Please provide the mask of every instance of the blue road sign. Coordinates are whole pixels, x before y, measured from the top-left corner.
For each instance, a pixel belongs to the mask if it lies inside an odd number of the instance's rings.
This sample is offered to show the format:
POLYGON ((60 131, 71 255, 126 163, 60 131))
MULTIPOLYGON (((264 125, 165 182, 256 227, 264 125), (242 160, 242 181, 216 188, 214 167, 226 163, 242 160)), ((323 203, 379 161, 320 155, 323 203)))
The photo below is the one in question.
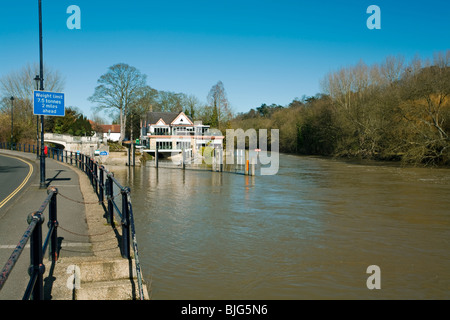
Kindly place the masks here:
POLYGON ((108 154, 108 152, 104 151, 100 152, 100 155, 103 156, 107 156, 108 154))
POLYGON ((55 116, 65 116, 65 104, 64 97, 65 99, 64 93, 59 93, 40 91, 34 91, 33 100, 34 111, 34 115, 55 116))

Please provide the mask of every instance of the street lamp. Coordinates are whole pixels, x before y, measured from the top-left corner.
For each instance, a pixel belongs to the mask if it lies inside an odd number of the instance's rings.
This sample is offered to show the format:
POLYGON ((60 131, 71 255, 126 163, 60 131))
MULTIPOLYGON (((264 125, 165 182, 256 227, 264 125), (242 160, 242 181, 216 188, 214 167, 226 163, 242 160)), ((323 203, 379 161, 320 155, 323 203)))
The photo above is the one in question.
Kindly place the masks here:
POLYGON ((13 150, 13 121, 14 105, 14 98, 12 95, 10 99, 11 101, 11 136, 10 149, 13 150))
MULTIPOLYGON (((36 140, 36 158, 39 159, 39 153, 40 155, 39 148, 39 117, 37 114, 36 119, 36 140)), ((36 85, 36 91, 40 90, 39 89, 40 77, 41 76, 37 75, 36 76, 33 80, 35 81, 36 85)))
MULTIPOLYGON (((42 91, 44 90, 43 80, 44 82, 43 73, 43 49, 42 26, 42 0, 38 0, 39 20, 39 43, 40 65, 40 86, 39 90, 42 91)), ((46 189, 45 176, 45 166, 44 143, 44 117, 45 116, 41 115, 41 135, 40 166, 40 189, 46 189)))

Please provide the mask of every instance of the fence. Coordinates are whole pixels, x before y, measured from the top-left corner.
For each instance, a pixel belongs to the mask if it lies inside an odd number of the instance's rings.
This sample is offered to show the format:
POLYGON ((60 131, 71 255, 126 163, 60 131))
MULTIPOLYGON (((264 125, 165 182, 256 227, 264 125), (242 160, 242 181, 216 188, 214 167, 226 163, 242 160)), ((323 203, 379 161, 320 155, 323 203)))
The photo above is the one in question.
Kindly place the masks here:
MULTIPOLYGON (((106 195, 108 223, 114 226, 116 213, 118 215, 122 227, 121 248, 122 258, 131 259, 131 247, 133 248, 140 299, 144 299, 143 283, 138 251, 133 211, 131 201, 131 192, 130 188, 122 186, 112 173, 93 159, 83 154, 49 147, 47 156, 58 161, 74 166, 86 173, 94 190, 98 197, 99 203, 103 203, 106 195), (115 200, 119 194, 121 198, 121 210, 115 200), (114 185, 121 191, 114 196, 114 185)), ((0 281, 0 290, 31 236, 31 248, 37 247, 31 250, 31 266, 32 274, 29 285, 23 299, 29 299, 32 291, 33 300, 43 300, 43 282, 42 275, 45 269, 42 263, 42 259, 51 238, 51 261, 57 261, 56 241, 57 237, 57 214, 56 201, 57 189, 50 187, 49 195, 39 210, 32 214, 29 220, 30 225, 2 271, 0 281), (42 249, 42 234, 43 212, 50 201, 49 214, 49 231, 42 249)), ((13 146, 16 151, 36 150, 29 146, 17 144, 13 146)), ((0 143, 0 149, 12 149, 10 143, 0 143)))
POLYGON ((29 215, 27 220, 29 225, 27 229, 17 245, 0 274, 0 290, 1 290, 23 251, 29 239, 30 241, 30 265, 29 270, 30 278, 24 295, 22 300, 29 300, 32 295, 32 300, 43 300, 44 294, 43 275, 45 271, 45 267, 43 264, 43 258, 50 243, 49 257, 54 263, 57 259, 57 229, 58 225, 57 218, 57 198, 58 190, 53 187, 49 187, 48 192, 48 196, 39 209, 39 210, 29 215), (49 230, 42 246, 42 225, 44 221, 44 211, 49 203, 49 230))

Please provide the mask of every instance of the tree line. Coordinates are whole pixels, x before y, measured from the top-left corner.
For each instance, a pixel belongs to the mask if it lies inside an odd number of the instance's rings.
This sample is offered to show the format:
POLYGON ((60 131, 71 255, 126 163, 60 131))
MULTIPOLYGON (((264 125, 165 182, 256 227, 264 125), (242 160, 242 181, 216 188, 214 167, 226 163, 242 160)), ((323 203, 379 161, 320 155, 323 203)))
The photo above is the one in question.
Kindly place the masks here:
MULTIPOLYGON (((321 81, 321 93, 310 97, 295 98, 288 106, 264 104, 245 113, 233 114, 223 83, 219 81, 212 86, 205 102, 201 102, 196 96, 168 91, 158 91, 147 84, 147 76, 132 66, 122 63, 111 66, 98 80, 98 84, 88 100, 96 105, 94 111, 107 110, 121 127, 122 139, 130 136, 133 129, 134 138, 138 137, 141 119, 148 111, 177 112, 183 111, 189 116, 223 132, 228 128, 278 129, 280 134, 280 151, 289 153, 386 160, 401 160, 408 163, 434 165, 450 165, 450 51, 435 54, 432 60, 423 60, 418 57, 407 63, 402 56, 390 56, 380 63, 369 66, 362 61, 353 66, 343 68, 326 74, 321 81)), ((0 90, 4 98, 0 102, 0 140, 9 141, 10 133, 11 105, 10 96, 14 96, 14 136, 15 142, 33 141, 36 136, 36 121, 32 111, 33 78, 39 69, 36 65, 0 78, 0 90)), ((94 134, 87 118, 74 107, 66 109, 66 117, 60 118, 47 117, 45 132, 66 133, 76 135, 94 134)), ((45 76, 47 90, 61 92, 64 86, 64 80, 59 73, 47 68, 45 76)), ((94 115, 94 121, 101 123, 102 119, 94 115)))
POLYGON ((232 121, 232 127, 245 129, 252 128, 276 128, 280 130, 280 151, 285 152, 303 154, 386 160, 401 160, 408 163, 432 165, 450 165, 450 50, 445 53, 436 53, 432 61, 416 58, 407 64, 402 56, 388 57, 381 63, 368 66, 362 60, 354 66, 339 69, 326 75, 321 82, 322 93, 315 96, 296 99, 286 107, 274 105, 260 107, 238 115, 232 121))

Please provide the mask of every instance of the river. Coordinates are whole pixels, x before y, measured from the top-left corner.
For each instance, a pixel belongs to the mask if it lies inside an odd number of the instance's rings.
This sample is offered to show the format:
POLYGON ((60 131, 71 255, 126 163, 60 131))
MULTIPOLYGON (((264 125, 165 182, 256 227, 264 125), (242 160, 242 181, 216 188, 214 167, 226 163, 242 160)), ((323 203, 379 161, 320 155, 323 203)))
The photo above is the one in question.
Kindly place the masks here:
POLYGON ((280 299, 287 300, 310 299, 450 299, 450 169, 405 168, 395 164, 371 162, 361 163, 281 154, 278 175, 252 177, 229 173, 146 167, 130 169, 115 167, 111 169, 120 181, 131 188, 140 258, 146 282, 151 285, 151 299, 246 299, 263 300, 280 299), (371 264, 379 267, 378 279, 381 289, 369 290, 366 283, 371 274, 366 271, 371 264))

